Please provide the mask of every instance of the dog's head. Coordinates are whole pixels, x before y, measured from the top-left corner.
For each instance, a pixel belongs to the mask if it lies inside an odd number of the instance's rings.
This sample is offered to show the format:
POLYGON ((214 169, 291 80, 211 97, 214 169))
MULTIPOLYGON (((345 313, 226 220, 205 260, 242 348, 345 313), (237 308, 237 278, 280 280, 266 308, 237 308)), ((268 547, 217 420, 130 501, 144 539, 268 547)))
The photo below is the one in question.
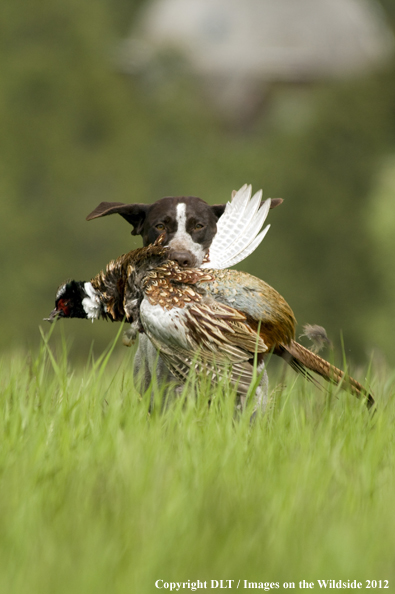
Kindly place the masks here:
MULTIPOLYGON (((226 204, 209 205, 199 197, 165 197, 150 205, 144 204, 131 204, 103 202, 87 216, 87 221, 116 213, 120 215, 133 226, 132 235, 142 235, 144 247, 153 243, 159 235, 164 234, 164 245, 168 245, 172 250, 170 256, 182 266, 187 267, 200 266, 209 248, 217 230, 216 223, 225 210, 226 204)), ((282 202, 282 199, 273 199, 270 207, 273 208, 282 202)))

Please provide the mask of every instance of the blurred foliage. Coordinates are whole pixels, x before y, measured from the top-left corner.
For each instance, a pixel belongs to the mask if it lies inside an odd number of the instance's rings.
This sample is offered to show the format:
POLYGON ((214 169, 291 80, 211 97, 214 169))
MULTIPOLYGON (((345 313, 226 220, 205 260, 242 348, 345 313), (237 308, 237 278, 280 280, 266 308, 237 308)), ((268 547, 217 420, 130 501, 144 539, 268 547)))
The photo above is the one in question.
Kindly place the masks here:
MULTIPOLYGON (((6 348, 13 344, 31 344, 39 339, 38 324, 52 309, 56 286, 68 277, 89 279, 112 258, 141 244, 129 235, 131 228, 118 216, 88 223, 83 218, 101 201, 151 202, 165 195, 197 195, 211 203, 226 202, 232 190, 249 181, 256 190, 263 186, 264 196, 282 196, 286 202, 268 216, 273 226, 263 246, 240 267, 265 279, 284 295, 293 308, 300 324, 317 323, 326 327, 332 340, 339 345, 340 331, 344 336, 347 356, 361 361, 376 344, 392 359, 388 341, 373 337, 372 323, 379 308, 383 318, 390 312, 386 265, 375 236, 370 230, 368 212, 374 205, 372 193, 384 155, 391 152, 395 137, 395 81, 393 68, 361 79, 309 86, 273 87, 259 116, 250 124, 231 126, 220 119, 197 82, 169 59, 145 77, 126 77, 117 70, 116 49, 142 3, 123 0, 70 2, 4 0, 0 9, 0 60, 2 76, 0 91, 0 257, 2 274, 0 347, 6 348)), ((75 353, 86 350, 93 337, 100 348, 115 335, 111 324, 94 324, 77 321, 64 323, 66 334, 76 337, 75 353)), ((386 332, 385 322, 376 331, 386 332)))
POLYGON ((394 25, 395 23, 395 1, 393 0, 379 0, 379 4, 384 10, 386 17, 388 18, 392 25, 394 25))
POLYGON ((378 273, 385 280, 381 302, 373 306, 371 314, 366 322, 366 329, 371 338, 371 344, 380 353, 388 353, 393 362, 393 337, 395 333, 395 269, 393 265, 395 250, 395 156, 393 154, 385 159, 380 169, 376 185, 372 193, 372 201, 371 208, 366 214, 366 227, 373 243, 373 252, 378 273))

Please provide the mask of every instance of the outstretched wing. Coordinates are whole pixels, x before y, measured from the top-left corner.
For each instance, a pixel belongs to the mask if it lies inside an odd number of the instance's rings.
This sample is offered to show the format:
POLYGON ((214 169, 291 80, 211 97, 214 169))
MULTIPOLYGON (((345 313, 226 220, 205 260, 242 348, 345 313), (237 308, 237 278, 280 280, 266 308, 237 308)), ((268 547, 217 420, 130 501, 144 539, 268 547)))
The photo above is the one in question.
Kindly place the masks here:
POLYGON ((231 202, 227 203, 224 213, 217 222, 217 232, 210 247, 208 255, 201 268, 223 269, 234 265, 243 260, 257 248, 265 236, 270 226, 268 225, 260 232, 270 208, 271 200, 267 199, 261 206, 262 190, 258 191, 251 199, 252 189, 251 185, 245 184, 233 197, 231 202))
POLYGON ((225 376, 230 377, 231 382, 238 386, 238 393, 246 394, 253 378, 254 369, 252 363, 255 352, 264 353, 268 350, 263 340, 249 325, 244 314, 233 308, 212 300, 208 304, 203 301, 182 309, 174 308, 167 310, 157 305, 150 305, 149 301, 144 299, 140 311, 142 324, 147 335, 160 352, 161 356, 172 373, 182 381, 186 380, 191 368, 215 382, 225 376))

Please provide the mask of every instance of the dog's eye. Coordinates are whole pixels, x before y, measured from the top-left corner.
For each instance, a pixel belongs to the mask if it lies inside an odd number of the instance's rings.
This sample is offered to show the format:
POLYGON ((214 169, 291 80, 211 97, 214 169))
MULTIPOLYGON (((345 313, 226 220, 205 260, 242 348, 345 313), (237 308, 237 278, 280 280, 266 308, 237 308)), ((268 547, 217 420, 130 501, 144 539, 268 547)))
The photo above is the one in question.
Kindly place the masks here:
POLYGON ((195 230, 199 230, 203 229, 205 225, 201 223, 196 223, 195 226, 195 230))
POLYGON ((163 223, 159 223, 154 227, 158 230, 161 231, 165 230, 165 225, 163 223))

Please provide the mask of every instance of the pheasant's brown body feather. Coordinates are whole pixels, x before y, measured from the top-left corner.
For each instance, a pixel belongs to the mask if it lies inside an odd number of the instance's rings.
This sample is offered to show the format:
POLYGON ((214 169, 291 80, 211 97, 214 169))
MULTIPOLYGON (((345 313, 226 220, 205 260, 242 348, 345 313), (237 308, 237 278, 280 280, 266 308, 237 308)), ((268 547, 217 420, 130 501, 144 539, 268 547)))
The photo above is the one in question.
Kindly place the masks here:
POLYGON ((245 273, 233 270, 184 269, 168 259, 169 251, 159 243, 130 252, 111 262, 106 269, 90 281, 103 303, 104 316, 118 322, 126 317, 128 322, 138 322, 159 351, 169 368, 176 377, 185 380, 191 367, 213 379, 222 377, 229 368, 232 382, 236 384, 239 393, 246 394, 253 377, 253 361, 256 354, 260 361, 269 351, 282 357, 297 371, 312 380, 311 371, 336 384, 343 382, 357 396, 366 395, 369 407, 374 403, 372 396, 355 380, 294 340, 296 322, 293 312, 281 295, 262 280, 245 273))

